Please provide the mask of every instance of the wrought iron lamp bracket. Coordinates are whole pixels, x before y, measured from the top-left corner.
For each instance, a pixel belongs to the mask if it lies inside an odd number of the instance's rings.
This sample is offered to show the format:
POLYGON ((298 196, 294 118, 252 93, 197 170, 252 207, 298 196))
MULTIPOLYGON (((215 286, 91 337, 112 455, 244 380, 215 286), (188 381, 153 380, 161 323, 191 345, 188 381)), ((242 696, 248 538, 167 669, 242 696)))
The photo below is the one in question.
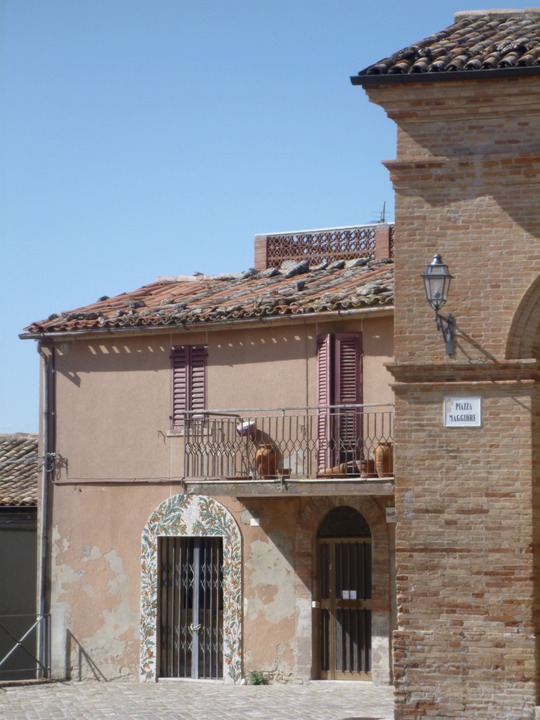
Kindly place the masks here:
POLYGON ((450 314, 443 318, 435 309, 435 318, 437 326, 437 329, 441 331, 445 342, 447 356, 452 356, 454 353, 454 338, 455 324, 454 317, 450 314))

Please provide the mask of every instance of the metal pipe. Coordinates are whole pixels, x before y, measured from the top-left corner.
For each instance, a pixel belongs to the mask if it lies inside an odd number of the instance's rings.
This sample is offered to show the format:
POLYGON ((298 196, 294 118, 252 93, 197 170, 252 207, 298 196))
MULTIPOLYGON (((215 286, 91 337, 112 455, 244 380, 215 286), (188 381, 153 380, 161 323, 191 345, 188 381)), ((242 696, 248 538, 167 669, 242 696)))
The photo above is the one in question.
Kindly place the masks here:
MULTIPOLYGON (((322 409, 351 410, 356 409, 361 410, 364 408, 394 408, 394 403, 368 403, 364 404, 328 405, 308 406, 303 406, 252 408, 227 408, 220 410, 207 410, 185 411, 184 414, 188 416, 196 415, 214 415, 219 416, 242 417, 246 415, 263 412, 274 413, 283 413, 293 411, 317 411, 322 409)), ((390 410, 382 410, 379 412, 390 412, 390 410)))
MULTIPOLYGON (((41 443, 43 456, 39 508, 39 535, 38 542, 39 546, 38 561, 38 615, 42 620, 47 613, 47 569, 48 551, 47 530, 48 508, 48 483, 51 470, 50 465, 50 458, 55 446, 54 429, 54 388, 55 356, 54 345, 41 342, 38 345, 38 352, 42 359, 42 400, 41 443)), ((50 656, 49 637, 45 624, 41 623, 38 635, 38 643, 37 654, 39 666, 38 672, 39 677, 43 677, 43 668, 50 669, 49 654, 50 656)))

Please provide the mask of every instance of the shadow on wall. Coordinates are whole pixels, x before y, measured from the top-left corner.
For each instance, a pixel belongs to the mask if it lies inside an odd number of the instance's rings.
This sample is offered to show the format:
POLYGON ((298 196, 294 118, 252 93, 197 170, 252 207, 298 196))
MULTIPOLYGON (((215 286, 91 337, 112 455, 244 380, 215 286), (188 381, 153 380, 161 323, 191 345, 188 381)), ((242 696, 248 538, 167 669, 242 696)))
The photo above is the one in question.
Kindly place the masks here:
POLYGON ((456 347, 462 352, 466 359, 472 362, 478 359, 498 363, 497 357, 488 351, 468 334, 457 323, 455 326, 456 333, 455 340, 456 347))
POLYGON ((65 663, 66 671, 66 680, 74 680, 79 681, 93 677, 93 679, 101 681, 106 681, 107 679, 75 636, 68 629, 66 632, 66 659, 65 663))
MULTIPOLYGON (((104 372, 120 372, 157 371, 171 368, 170 354, 172 345, 184 343, 193 344, 205 342, 200 335, 188 338, 180 334, 170 337, 170 345, 158 340, 147 342, 140 338, 131 339, 130 343, 107 339, 95 342, 59 343, 55 370, 79 387, 81 383, 81 376, 87 373, 104 372)), ((247 331, 234 339, 230 333, 226 334, 226 340, 221 333, 208 343, 211 349, 212 365, 233 367, 247 362, 252 363, 267 361, 270 353, 273 362, 280 361, 286 362, 306 358, 310 353, 305 346, 314 343, 314 335, 293 331, 286 333, 262 332, 258 329, 251 332, 247 331)))
POLYGON ((507 342, 506 357, 511 359, 524 358, 533 358, 540 359, 540 277, 537 277, 525 293, 513 319, 507 342))
MULTIPOLYGON (((531 194, 522 192, 519 186, 537 183, 536 161, 540 147, 534 117, 518 112, 508 115, 503 121, 493 113, 493 104, 479 94, 478 104, 474 109, 474 124, 481 123, 482 133, 458 132, 456 118, 449 122, 446 107, 433 115, 428 123, 418 122, 416 117, 399 119, 399 125, 406 151, 422 160, 429 161, 434 182, 402 182, 411 173, 418 173, 418 169, 403 169, 394 161, 385 162, 393 177, 395 188, 401 196, 420 195, 429 206, 454 205, 450 218, 459 226, 461 222, 459 203, 493 197, 498 206, 519 226, 534 237, 540 237, 537 212, 531 212, 531 194)), ((506 98, 511 103, 510 92, 518 98, 532 88, 530 82, 517 89, 514 79, 508 81, 506 98)), ((502 88, 499 79, 491 85, 492 99, 496 100, 502 88)), ((483 240, 478 236, 481 225, 476 230, 478 243, 483 240)), ((489 86, 484 86, 485 93, 490 93, 489 86)), ((512 246, 513 238, 509 238, 509 250, 512 246)))
POLYGON ((170 367, 170 347, 161 343, 149 344, 137 339, 131 345, 109 340, 92 343, 63 343, 59 345, 55 370, 79 387, 81 383, 81 375, 98 372, 131 371, 154 371, 170 367))

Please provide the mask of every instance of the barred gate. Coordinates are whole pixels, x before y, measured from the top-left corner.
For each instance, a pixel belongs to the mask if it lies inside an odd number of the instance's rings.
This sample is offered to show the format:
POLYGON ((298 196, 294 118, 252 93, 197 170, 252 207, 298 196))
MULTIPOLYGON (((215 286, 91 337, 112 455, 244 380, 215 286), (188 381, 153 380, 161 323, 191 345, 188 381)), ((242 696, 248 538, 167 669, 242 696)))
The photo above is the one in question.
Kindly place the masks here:
POLYGON ((222 579, 223 551, 222 537, 161 537, 159 541, 158 559, 159 573, 158 604, 159 648, 159 676, 165 678, 218 679, 223 677, 223 583, 222 579))
POLYGON ((371 540, 367 538, 357 539, 319 539, 320 603, 321 610, 319 655, 321 678, 328 679, 369 679, 371 671, 371 540))

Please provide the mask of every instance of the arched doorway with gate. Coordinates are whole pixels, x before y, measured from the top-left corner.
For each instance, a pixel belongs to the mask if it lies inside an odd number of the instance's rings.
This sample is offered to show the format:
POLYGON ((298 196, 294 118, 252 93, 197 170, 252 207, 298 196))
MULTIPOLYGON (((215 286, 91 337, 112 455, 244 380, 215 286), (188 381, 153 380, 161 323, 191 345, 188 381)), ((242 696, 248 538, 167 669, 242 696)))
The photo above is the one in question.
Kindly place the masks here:
POLYGON ((175 495, 162 502, 151 515, 142 533, 141 617, 141 679, 154 680, 160 677, 222 679, 226 682, 239 682, 242 674, 241 660, 242 598, 241 535, 234 517, 222 504, 210 497, 200 496, 175 495))
POLYGON ((371 578, 372 556, 371 532, 365 518, 356 510, 348 506, 339 506, 330 511, 323 520, 317 532, 316 554, 318 585, 318 620, 316 630, 317 668, 320 679, 345 680, 360 680, 371 679, 372 651, 371 644, 372 582, 371 578))
POLYGON ((381 685, 391 681, 390 641, 393 600, 392 560, 393 554, 393 531, 387 525, 383 503, 370 496, 349 496, 345 497, 321 497, 308 499, 301 511, 297 526, 295 546, 297 581, 295 595, 296 617, 296 674, 299 679, 332 679, 370 680, 381 685))

